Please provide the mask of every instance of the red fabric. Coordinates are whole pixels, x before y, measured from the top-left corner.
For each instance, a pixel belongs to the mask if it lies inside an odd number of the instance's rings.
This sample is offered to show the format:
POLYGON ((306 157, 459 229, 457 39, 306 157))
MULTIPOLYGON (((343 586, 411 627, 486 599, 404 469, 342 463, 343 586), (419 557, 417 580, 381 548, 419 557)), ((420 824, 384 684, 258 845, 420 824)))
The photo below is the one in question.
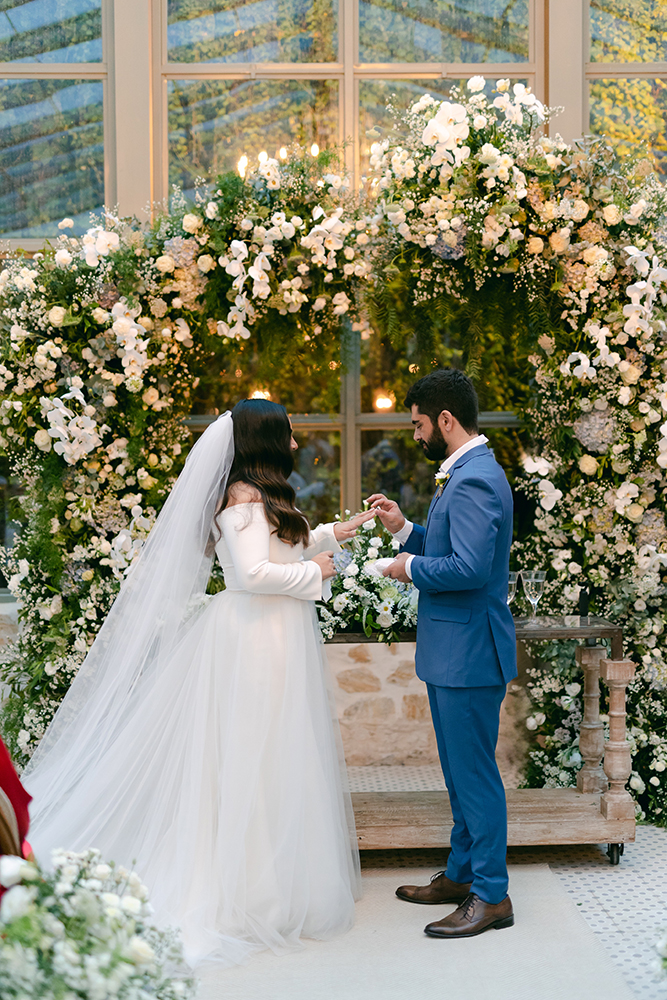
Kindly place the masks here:
MULTIPOLYGON (((17 818, 20 839, 24 843, 29 827, 29 812, 28 807, 32 798, 23 787, 15 769, 8 751, 0 737, 0 786, 10 800, 17 818)), ((31 847, 27 846, 29 852, 31 847)))

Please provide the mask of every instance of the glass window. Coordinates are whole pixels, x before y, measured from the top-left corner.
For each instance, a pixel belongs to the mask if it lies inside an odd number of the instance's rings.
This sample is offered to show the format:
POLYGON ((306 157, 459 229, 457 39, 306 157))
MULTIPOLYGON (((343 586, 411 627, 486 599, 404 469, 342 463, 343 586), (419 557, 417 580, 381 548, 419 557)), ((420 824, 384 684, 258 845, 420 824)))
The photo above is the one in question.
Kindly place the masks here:
POLYGON ((295 430, 294 436, 299 448, 295 455, 294 471, 288 480, 297 493, 296 502, 298 507, 307 516, 312 528, 318 524, 332 521, 336 513, 340 513, 340 433, 328 431, 302 432, 295 430))
POLYGON ((591 35, 590 60, 594 62, 616 63, 635 62, 659 62, 667 60, 667 0, 590 0, 590 29, 591 35))
POLYGON ((222 0, 169 0, 167 40, 169 61, 215 63, 256 62, 318 62, 335 61, 337 57, 337 0, 222 0))
POLYGON ((605 134, 620 157, 636 155, 638 146, 645 143, 657 167, 663 174, 667 174, 667 138, 665 132, 665 120, 667 116, 667 80, 657 79, 612 79, 591 80, 589 84, 590 130, 595 134, 605 134))
POLYGON ((362 432, 362 496, 366 497, 374 492, 381 492, 398 503, 407 518, 424 524, 434 489, 434 476, 439 463, 427 462, 420 447, 413 439, 413 430, 398 431, 376 430, 362 432))
POLYGON ((0 62, 102 62, 101 13, 101 0, 0 0, 0 62))
POLYGON ((235 168, 242 154, 252 158, 263 150, 276 157, 280 148, 294 141, 310 146, 315 141, 321 148, 338 142, 338 81, 261 80, 247 81, 172 81, 168 83, 169 101, 169 182, 179 184, 190 193, 198 176, 212 177, 235 168))
POLYGON ((5 237, 37 237, 58 235, 57 222, 67 215, 75 220, 75 232, 81 234, 88 228, 90 211, 101 211, 104 201, 103 82, 67 79, 15 80, 0 80, 0 229, 5 237))
MULTIPOLYGON (((320 346, 316 338, 299 346, 293 339, 282 339, 273 317, 271 321, 274 336, 271 343, 263 342, 266 328, 260 331, 260 349, 256 351, 247 350, 243 343, 221 345, 202 372, 194 393, 192 410, 194 414, 222 413, 241 399, 259 393, 285 406, 289 413, 338 413, 340 404, 340 384, 338 378, 331 378, 333 361, 325 348, 320 346)), ((219 314, 212 319, 225 319, 229 303, 222 302, 219 314)), ((295 318, 291 316, 284 321, 292 323, 295 318)))
POLYGON ((361 62, 372 63, 401 62, 499 63, 528 61, 529 55, 529 0, 441 0, 359 0, 359 57, 361 62))

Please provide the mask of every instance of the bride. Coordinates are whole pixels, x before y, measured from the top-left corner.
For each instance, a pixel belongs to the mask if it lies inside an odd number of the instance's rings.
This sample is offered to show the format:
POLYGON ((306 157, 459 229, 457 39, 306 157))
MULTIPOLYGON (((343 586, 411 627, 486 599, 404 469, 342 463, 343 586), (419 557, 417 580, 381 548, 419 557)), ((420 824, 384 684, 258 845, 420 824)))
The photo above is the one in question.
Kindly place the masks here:
POLYGON ((44 861, 53 847, 80 850, 95 845, 105 857, 135 868, 149 887, 158 922, 180 926, 189 964, 212 961, 232 966, 264 948, 279 952, 298 947, 300 937, 326 939, 350 929, 360 881, 353 817, 314 605, 334 574, 333 553, 373 512, 310 531, 287 481, 296 447, 285 407, 263 400, 244 400, 212 424, 198 441, 73 684, 26 771, 25 782, 33 798, 31 839, 36 855, 44 861), (214 550, 223 568, 227 589, 206 601, 204 596, 214 550))

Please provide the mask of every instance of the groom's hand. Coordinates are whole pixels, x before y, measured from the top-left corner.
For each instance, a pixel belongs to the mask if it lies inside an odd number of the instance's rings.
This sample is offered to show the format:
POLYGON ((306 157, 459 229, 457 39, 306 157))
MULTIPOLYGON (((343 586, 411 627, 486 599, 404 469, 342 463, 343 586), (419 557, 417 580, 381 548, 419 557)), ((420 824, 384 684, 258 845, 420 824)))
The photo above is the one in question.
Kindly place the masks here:
POLYGON ((408 575, 405 568, 406 562, 409 557, 409 553, 404 552, 399 554, 387 568, 383 572, 383 576, 388 577, 403 583, 408 583, 412 580, 408 575))
POLYGON ((397 503, 387 498, 382 494, 374 494, 365 501, 369 504, 371 509, 377 514, 385 528, 393 534, 399 531, 403 526, 406 520, 397 503))

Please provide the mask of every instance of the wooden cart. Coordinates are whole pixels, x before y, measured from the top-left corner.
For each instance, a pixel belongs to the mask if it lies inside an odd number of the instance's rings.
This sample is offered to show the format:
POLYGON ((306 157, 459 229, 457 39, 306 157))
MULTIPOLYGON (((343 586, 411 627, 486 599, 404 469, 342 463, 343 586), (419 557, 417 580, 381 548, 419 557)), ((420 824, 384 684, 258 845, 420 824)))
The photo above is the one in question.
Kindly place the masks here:
MULTIPOLYGON (((631 772, 631 752, 626 737, 626 690, 635 673, 635 664, 623 658, 622 628, 600 618, 590 617, 573 620, 560 618, 540 619, 537 628, 527 619, 515 618, 517 640, 543 640, 582 639, 587 642, 576 649, 576 657, 584 676, 584 710, 580 736, 580 752, 584 763, 578 774, 576 788, 508 789, 507 794, 508 816, 508 842, 509 846, 607 843, 611 864, 618 864, 624 844, 635 840, 635 803, 625 787, 631 772), (609 739, 604 741, 604 727, 600 717, 600 679, 609 687, 609 739), (611 639, 611 652, 596 643, 601 638, 611 639)), ((448 846, 452 820, 447 791, 419 792, 365 792, 352 794, 360 849, 420 848, 448 846)), ((378 641, 376 636, 367 637, 363 633, 338 633, 330 643, 359 643, 378 641)), ((400 641, 415 641, 415 633, 405 633, 400 641)))

